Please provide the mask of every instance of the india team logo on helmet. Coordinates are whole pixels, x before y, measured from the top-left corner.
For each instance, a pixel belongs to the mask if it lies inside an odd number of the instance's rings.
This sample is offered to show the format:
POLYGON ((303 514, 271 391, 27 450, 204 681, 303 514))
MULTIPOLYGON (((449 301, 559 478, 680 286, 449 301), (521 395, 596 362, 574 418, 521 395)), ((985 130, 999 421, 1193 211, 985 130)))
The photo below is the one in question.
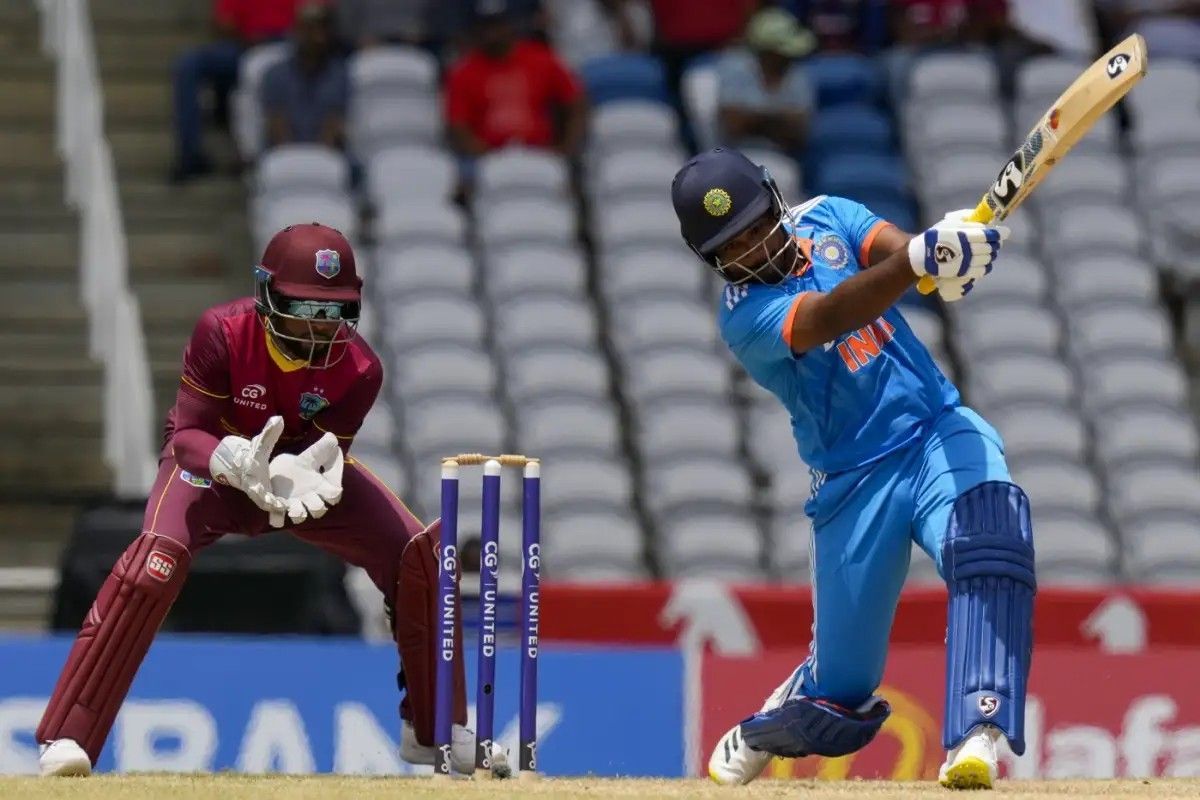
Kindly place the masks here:
POLYGON ((726 190, 719 188, 712 188, 703 196, 703 204, 704 208, 711 216, 718 217, 723 216, 731 211, 732 203, 731 197, 726 190))
POLYGON ((821 258, 830 268, 839 269, 847 264, 849 257, 849 250, 847 244, 838 236, 831 234, 826 234, 818 239, 814 246, 813 251, 816 256, 821 258))
POLYGON ((336 250, 322 249, 315 252, 315 271, 322 277, 326 279, 331 279, 337 276, 341 272, 340 255, 336 250))

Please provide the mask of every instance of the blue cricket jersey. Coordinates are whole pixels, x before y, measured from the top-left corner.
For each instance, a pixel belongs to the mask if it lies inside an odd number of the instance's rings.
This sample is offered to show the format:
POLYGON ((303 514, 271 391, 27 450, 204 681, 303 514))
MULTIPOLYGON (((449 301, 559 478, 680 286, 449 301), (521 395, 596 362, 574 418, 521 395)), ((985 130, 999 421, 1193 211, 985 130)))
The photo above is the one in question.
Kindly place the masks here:
POLYGON ((920 438, 944 408, 958 406, 960 396, 894 306, 872 324, 798 355, 792 353, 789 342, 793 313, 803 313, 800 297, 810 291, 827 292, 865 266, 871 241, 885 222, 861 204, 839 197, 819 196, 791 210, 794 223, 786 226, 810 254, 810 264, 779 285, 748 284, 724 287, 719 308, 719 327, 724 340, 753 379, 780 399, 791 416, 793 431, 801 457, 810 467, 823 472, 836 472, 869 463, 920 438))

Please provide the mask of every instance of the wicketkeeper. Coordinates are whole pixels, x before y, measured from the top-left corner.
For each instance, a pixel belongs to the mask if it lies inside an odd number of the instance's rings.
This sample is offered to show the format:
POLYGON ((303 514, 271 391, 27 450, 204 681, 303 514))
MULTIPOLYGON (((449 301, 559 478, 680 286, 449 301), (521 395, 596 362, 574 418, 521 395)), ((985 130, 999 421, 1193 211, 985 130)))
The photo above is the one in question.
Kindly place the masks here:
MULTIPOLYGON (((136 672, 185 580, 194 554, 228 532, 255 535, 281 528, 365 570, 385 597, 400 658, 401 757, 413 764, 433 764, 434 700, 437 521, 426 527, 367 467, 348 455, 355 435, 378 395, 384 374, 379 358, 357 333, 362 284, 349 243, 337 230, 314 223, 287 227, 272 238, 254 272, 255 294, 205 311, 186 348, 176 403, 167 418, 158 474, 147 504, 141 533, 117 561, 85 619, 37 731, 42 775, 88 775, 99 755, 136 672)), ((462 661, 456 667, 452 766, 463 773, 474 771, 474 734, 468 729, 462 661)), ((507 755, 497 748, 492 760, 499 772, 507 769, 507 755)))
POLYGON ((734 150, 718 149, 690 159, 672 181, 673 200, 685 242, 727 282, 718 311, 722 337, 753 379, 777 397, 790 414, 799 454, 813 474, 813 490, 805 511, 812 521, 812 585, 815 619, 809 656, 753 714, 722 736, 709 761, 710 776, 720 784, 744 784, 758 777, 773 756, 844 756, 869 744, 891 712, 886 700, 874 694, 883 675, 889 633, 914 541, 934 560, 948 587, 947 678, 943 742, 948 754, 939 774, 943 785, 955 788, 990 788, 996 777, 998 740, 1005 738, 1014 752, 1023 753, 1025 692, 1032 647, 1032 611, 1036 586, 1029 500, 1008 474, 1001 438, 989 424, 967 407, 906 323, 895 303, 922 275, 934 278, 943 301, 958 301, 990 272, 1008 229, 963 221, 969 211, 953 212, 922 234, 905 233, 854 201, 823 195, 789 208, 767 172, 734 150))

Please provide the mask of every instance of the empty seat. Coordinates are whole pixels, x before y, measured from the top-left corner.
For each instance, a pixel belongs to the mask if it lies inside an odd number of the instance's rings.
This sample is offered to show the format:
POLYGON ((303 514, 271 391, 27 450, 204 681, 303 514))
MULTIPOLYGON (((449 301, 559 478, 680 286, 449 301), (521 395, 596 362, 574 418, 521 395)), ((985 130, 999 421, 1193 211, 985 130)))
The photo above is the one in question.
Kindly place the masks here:
POLYGON ((459 294, 468 294, 472 291, 475 279, 473 262, 468 252, 463 247, 441 243, 423 245, 384 247, 378 250, 375 259, 376 269, 371 278, 378 291, 385 296, 397 296, 425 290, 445 290, 459 294))
POLYGON ((805 70, 817 93, 818 105, 823 115, 827 109, 833 110, 840 104, 874 104, 879 101, 883 85, 883 78, 880 68, 872 58, 854 53, 829 53, 819 52, 805 60, 805 70))
POLYGON ((1142 519, 1152 519, 1167 516, 1181 516, 1200 517, 1200 481, 1194 467, 1186 467, 1176 464, 1160 464, 1134 467, 1121 471, 1118 479, 1110 482, 1108 497, 1112 511, 1122 529, 1138 523, 1142 519))
POLYGON ((1123 355, 1144 355, 1167 357, 1172 348, 1172 337, 1163 313, 1157 307, 1126 304, 1112 307, 1095 307, 1082 310, 1072 315, 1069 321, 1071 331, 1070 344, 1072 353, 1080 364, 1091 364, 1097 360, 1123 355))
POLYGON ((1192 61, 1156 59, 1154 66, 1137 86, 1137 91, 1129 93, 1127 103, 1136 119, 1172 113, 1173 108, 1195 108, 1200 106, 1200 70, 1192 61))
POLYGON ((1024 352, 1050 356, 1058 350, 1062 333, 1058 319, 1045 308, 1011 303, 985 305, 964 303, 957 316, 959 344, 970 359, 1016 352, 1024 352))
POLYGON ((671 461, 648 463, 645 468, 646 504, 659 519, 668 518, 688 510, 722 507, 747 512, 753 500, 753 489, 748 475, 737 460, 714 454, 671 461))
POLYGON ((256 203, 254 224, 257 240, 261 249, 274 234, 288 226, 317 222, 336 229, 349 239, 357 239, 358 227, 358 212, 349 196, 326 194, 294 194, 290 195, 271 195, 260 198, 261 202, 256 203))
POLYGON ((476 206, 486 206, 493 202, 508 201, 523 194, 555 198, 566 198, 569 178, 567 165, 563 158, 549 152, 520 148, 507 148, 482 157, 479 161, 476 182, 476 206))
POLYGON ((983 103, 946 103, 944 97, 927 103, 910 103, 905 120, 905 133, 908 149, 916 153, 936 153, 959 147, 1003 149, 1011 145, 1008 122, 993 100, 983 103))
POLYGON ((405 95, 426 95, 437 90, 438 67, 436 59, 426 51, 415 47, 389 45, 362 49, 352 54, 347 64, 352 88, 355 96, 370 101, 377 101, 405 95))
POLYGON ((425 401, 407 404, 405 408, 405 427, 402 438, 417 463, 431 462, 441 457, 461 452, 501 452, 505 449, 506 427, 502 416, 493 401, 485 396, 442 396, 425 401))
MULTIPOLYGON (((986 299, 979 302, 1014 302, 1038 305, 1043 303, 1047 295, 1049 281, 1048 277, 1049 271, 1045 263, 1020 253, 1010 253, 1003 251, 996 263, 993 272, 988 275, 985 284, 987 291, 978 297, 986 295, 986 299)), ((971 301, 977 300, 973 295, 971 301)))
POLYGON ((668 197, 665 192, 660 200, 650 199, 623 201, 593 207, 594 223, 593 232, 598 236, 600 244, 606 251, 624 245, 652 241, 666 246, 678 244, 679 223, 668 197))
POLYGON ((1180 106, 1177 101, 1172 101, 1169 112, 1161 115, 1143 116, 1136 119, 1131 135, 1134 150, 1141 157, 1165 157, 1169 155, 1194 155, 1200 147, 1200 111, 1194 107, 1180 106))
POLYGON ((317 193, 344 194, 349 182, 349 168, 343 154, 331 148, 318 144, 289 144, 273 148, 259 159, 255 173, 255 186, 257 194, 317 193))
POLYGON ((1070 369, 1054 356, 1024 354, 1013 354, 998 358, 969 362, 967 366, 971 400, 991 408, 1001 408, 1019 402, 1039 402, 1053 405, 1068 406, 1075 396, 1075 378, 1070 369))
POLYGON ((516 410, 517 438, 524 450, 550 458, 557 452, 571 451, 576 455, 587 453, 615 457, 621 453, 621 431, 615 406, 605 398, 584 399, 580 397, 535 400, 521 405, 516 410))
POLYGON ((1047 108, 1074 82, 1088 65, 1077 60, 1058 56, 1036 56, 1025 61, 1018 69, 1016 79, 1016 96, 1020 102, 1047 108))
POLYGON ((1113 571, 1117 557, 1116 543, 1106 528, 1090 515, 1049 510, 1042 514, 1034 507, 1034 536, 1039 570, 1046 567, 1073 566, 1089 567, 1098 571, 1113 571))
POLYGON ((521 245, 542 244, 570 245, 575 241, 576 221, 573 207, 562 202, 539 198, 527 197, 504 203, 477 209, 478 230, 483 243, 489 248, 521 245))
POLYGON ((1136 188, 1140 201, 1144 204, 1152 222, 1154 212, 1169 210, 1171 205, 1184 199, 1195 198, 1200 192, 1200 155, 1168 155, 1163 157, 1143 159, 1136 188))
POLYGON ((589 101, 594 105, 601 106, 643 101, 665 104, 668 100, 666 80, 662 64, 652 56, 622 53, 590 59, 580 66, 580 75, 586 87, 589 101))
POLYGON ((669 196, 671 182, 680 165, 672 161, 663 159, 659 150, 628 149, 615 151, 593 161, 588 188, 589 193, 599 204, 608 203, 612 197, 627 200, 648 196, 660 200, 669 196))
POLYGON ((347 126, 347 136, 351 150, 360 161, 368 162, 379 152, 389 147, 414 144, 432 146, 436 144, 441 133, 441 115, 435 97, 412 96, 390 99, 385 103, 360 102, 352 105, 347 126))
POLYGON ((410 206, 427 204, 432 200, 437 204, 449 202, 458 179, 457 169, 451 156, 445 151, 432 146, 412 145, 383 148, 372 156, 365 171, 367 196, 377 209, 392 205, 410 206), (415 187, 419 187, 419 192, 411 191, 415 187))
POLYGON ((515 296, 496 307, 497 343, 506 352, 512 352, 538 344, 564 344, 583 348, 595 346, 597 339, 597 324, 592 307, 583 300, 554 295, 515 296))
POLYGON ((811 520, 801 511, 774 515, 771 522, 770 533, 771 546, 768 554, 775 576, 783 582, 792 583, 809 583, 811 578, 811 545, 812 527, 811 520))
POLYGON ((375 222, 375 232, 378 239, 391 245, 437 244, 455 246, 462 246, 465 241, 466 223, 462 213, 454 206, 447 204, 426 203, 407 205, 390 204, 383 206, 375 222))
POLYGON ((1188 382, 1178 363, 1173 360, 1153 358, 1119 357, 1115 359, 1101 359, 1089 365, 1082 375, 1085 390, 1082 394, 1085 407, 1096 416, 1098 425, 1108 425, 1106 416, 1117 409, 1150 406, 1186 409, 1188 402, 1188 382))
POLYGON ((1072 512, 1087 515, 1094 514, 1100 498, 1100 491, 1095 475, 1087 468, 1077 463, 1057 460, 1033 461, 1026 463, 1019 463, 1014 460, 1011 466, 1014 480, 1029 496, 1034 514, 1054 512, 1072 512))
POLYGON ((1179 572, 1184 567, 1200 572, 1200 515, 1163 513, 1128 522, 1122 525, 1122 533, 1125 546, 1126 563, 1132 579, 1156 582, 1164 576, 1179 572))
POLYGON ((619 305, 647 294, 674 293, 699 298, 710 284, 711 269, 681 246, 668 245, 660 247, 637 247, 619 248, 606 252, 600 264, 599 271, 601 289, 609 302, 619 305))
POLYGON ((592 143, 606 152, 642 145, 654 146, 675 142, 677 135, 676 119, 669 106, 656 102, 623 101, 606 104, 594 112, 591 122, 590 134, 592 143))
MULTIPOLYGON (((745 148, 742 153, 754 163, 765 168, 775 181, 780 192, 786 201, 797 202, 802 198, 802 191, 799 167, 794 159, 782 153, 761 148, 745 148)), ((664 186, 669 187, 669 180, 664 186)))
POLYGON ((1038 187, 1036 196, 1039 206, 1052 216, 1057 216, 1057 210, 1068 208, 1070 203, 1103 201, 1107 203, 1120 203, 1129 201, 1131 187, 1124 158, 1117 153, 1080 152, 1062 160, 1038 187))
POLYGON ((683 73, 680 89, 681 98, 699 148, 702 152, 717 145, 716 121, 719 98, 719 77, 715 64, 710 61, 693 62, 683 73))
POLYGON ((385 399, 378 399, 364 419, 354 438, 355 449, 364 446, 371 451, 393 451, 395 447, 396 424, 393 410, 385 399))
POLYGON ((735 459, 739 445, 739 427, 730 405, 702 398, 681 398, 676 400, 640 407, 637 412, 636 442, 644 458, 659 461, 679 459, 697 453, 735 459))
POLYGON ((1087 435, 1082 419, 1074 410, 1061 406, 1025 403, 993 406, 989 414, 989 419, 995 426, 1002 437, 1006 453, 1015 459, 1032 456, 1052 456, 1074 461, 1084 461, 1087 435))
POLYGON ((754 407, 749 416, 747 445, 751 456, 759 467, 770 472, 801 468, 801 463, 798 459, 797 448, 789 415, 776 403, 761 403, 754 407))
POLYGON ((569 578, 574 581, 585 567, 592 568, 599 566, 610 568, 616 567, 635 572, 643 560, 644 539, 642 530, 636 519, 628 512, 601 510, 553 514, 544 518, 542 544, 546 572, 558 579, 569 578))
POLYGON ((813 183, 819 191, 835 195, 852 197, 867 203, 867 196, 887 196, 891 194, 907 197, 908 178, 906 164, 899 156, 888 154, 853 154, 831 156, 822 161, 813 178, 813 183))
POLYGON ((861 105, 843 105, 827 109, 822 108, 811 122, 808 137, 808 147, 819 156, 832 153, 847 154, 851 153, 884 154, 893 151, 895 134, 891 121, 885 113, 871 106, 861 105))
POLYGON ((781 512, 793 514, 802 513, 811 496, 813 485, 813 473, 802 465, 793 447, 793 459, 790 463, 781 460, 774 465, 770 475, 769 497, 770 505, 777 513, 781 512))
MULTIPOLYGON (((1088 257, 1085 262, 1065 261, 1057 269, 1057 300, 1072 313, 1091 305, 1111 305, 1125 303, 1150 305, 1158 302, 1158 277, 1153 265, 1138 259, 1115 254, 1110 256, 1097 255, 1088 257)), ((1001 270, 1008 268, 1001 261, 1001 270)))
POLYGON ((904 311, 905 320, 916 336, 928 349, 941 351, 944 345, 944 327, 941 319, 934 312, 919 308, 909 308, 904 311))
POLYGON ((994 103, 999 93, 999 81, 993 61, 984 55, 971 53, 941 53, 923 56, 913 66, 909 80, 909 97, 911 101, 928 101, 944 102, 946 86, 955 86, 955 97, 970 98, 982 103, 994 103))
POLYGON ((557 245, 532 245, 502 249, 488 255, 485 276, 488 295, 499 302, 517 295, 535 292, 554 293, 582 297, 586 291, 587 275, 582 253, 576 248, 557 245))
POLYGON ((260 93, 263 76, 270 67, 287 57, 291 50, 291 43, 281 41, 254 45, 243 52, 238 64, 238 82, 230 97, 231 123, 232 133, 239 153, 245 162, 251 163, 263 148, 265 136, 265 123, 260 93))
POLYGON ((609 392, 609 373, 607 365, 594 349, 578 348, 558 343, 550 343, 529 348, 514 349, 508 353, 505 368, 505 390, 514 403, 523 403, 537 398, 561 394, 600 397, 607 397, 609 392))
POLYGON ((398 371, 389 381, 392 390, 409 402, 418 402, 422 397, 438 394, 446 395, 458 393, 489 397, 494 394, 497 381, 496 369, 493 359, 482 349, 458 343, 447 342, 416 348, 408 348, 398 352, 395 362, 398 371))
POLYGON ((1147 407, 1128 407, 1111 411, 1096 421, 1096 447, 1098 456, 1112 470, 1120 470, 1132 463, 1168 459, 1173 459, 1193 466, 1200 451, 1200 442, 1193 419, 1182 409, 1147 407))
POLYGON ((633 357, 625 363, 626 379, 624 386, 627 395, 637 403, 646 403, 665 397, 705 398, 721 403, 729 397, 731 384, 730 362, 715 353, 700 351, 693 348, 657 348, 633 357))
POLYGON ((623 461, 591 457, 575 457, 561 456, 544 462, 541 495, 544 511, 548 517, 560 513, 591 511, 603 508, 607 510, 628 510, 632 501, 633 488, 630 472, 623 461))
POLYGON ((609 331, 619 349, 624 353, 634 355, 652 347, 677 345, 702 349, 711 349, 717 346, 717 331, 713 319, 713 311, 698 303, 664 297, 646 297, 635 303, 628 303, 613 309, 615 325, 610 326, 609 331))
POLYGON ((389 310, 384 327, 388 343, 397 351, 433 342, 457 342, 470 346, 482 346, 486 325, 482 311, 471 297, 443 292, 431 292, 410 295, 389 310))
POLYGON ((1141 253, 1142 231, 1141 224, 1134 212, 1125 207, 1114 205, 1089 204, 1085 205, 1073 205, 1063 209, 1055 215, 1055 222, 1043 232, 1049 254, 1060 252, 1082 252, 1088 249, 1118 251, 1137 255, 1141 253))
POLYGON ((365 451, 360 453, 356 448, 352 456, 366 471, 394 493, 401 496, 409 494, 405 471, 400 461, 388 452, 382 451, 365 451))
POLYGON ((659 553, 664 572, 672 579, 705 577, 732 580, 761 579, 762 536, 751 518, 743 514, 727 513, 721 514, 707 513, 702 516, 697 515, 674 518, 664 521, 659 530, 659 553))

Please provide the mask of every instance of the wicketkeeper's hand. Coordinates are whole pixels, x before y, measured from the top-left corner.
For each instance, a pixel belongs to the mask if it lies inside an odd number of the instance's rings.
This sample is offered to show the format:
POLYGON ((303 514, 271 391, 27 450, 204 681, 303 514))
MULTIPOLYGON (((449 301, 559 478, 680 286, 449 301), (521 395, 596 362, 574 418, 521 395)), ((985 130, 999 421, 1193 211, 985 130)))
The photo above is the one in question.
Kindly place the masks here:
POLYGON ((950 212, 939 222, 911 240, 907 249, 911 267, 918 276, 928 276, 938 279, 954 278, 963 279, 980 279, 989 273, 1003 243, 1011 233, 1006 226, 996 224, 992 225, 966 221, 966 217, 973 209, 950 212))
MULTIPOLYGON (((341 499, 344 458, 336 437, 331 433, 327 433, 315 443, 298 455, 280 454, 269 463, 271 490, 286 502, 286 517, 294 524, 299 524, 310 518, 319 519, 341 499)), ((270 514, 271 527, 281 528, 285 523, 284 509, 270 514)))
POLYGON ((271 514, 280 513, 286 510, 286 503, 272 492, 269 474, 269 464, 271 453, 283 430, 284 424, 282 417, 274 416, 269 419, 260 433, 249 440, 239 436, 226 436, 220 441, 210 457, 209 470, 214 480, 243 491, 257 507, 271 514))

